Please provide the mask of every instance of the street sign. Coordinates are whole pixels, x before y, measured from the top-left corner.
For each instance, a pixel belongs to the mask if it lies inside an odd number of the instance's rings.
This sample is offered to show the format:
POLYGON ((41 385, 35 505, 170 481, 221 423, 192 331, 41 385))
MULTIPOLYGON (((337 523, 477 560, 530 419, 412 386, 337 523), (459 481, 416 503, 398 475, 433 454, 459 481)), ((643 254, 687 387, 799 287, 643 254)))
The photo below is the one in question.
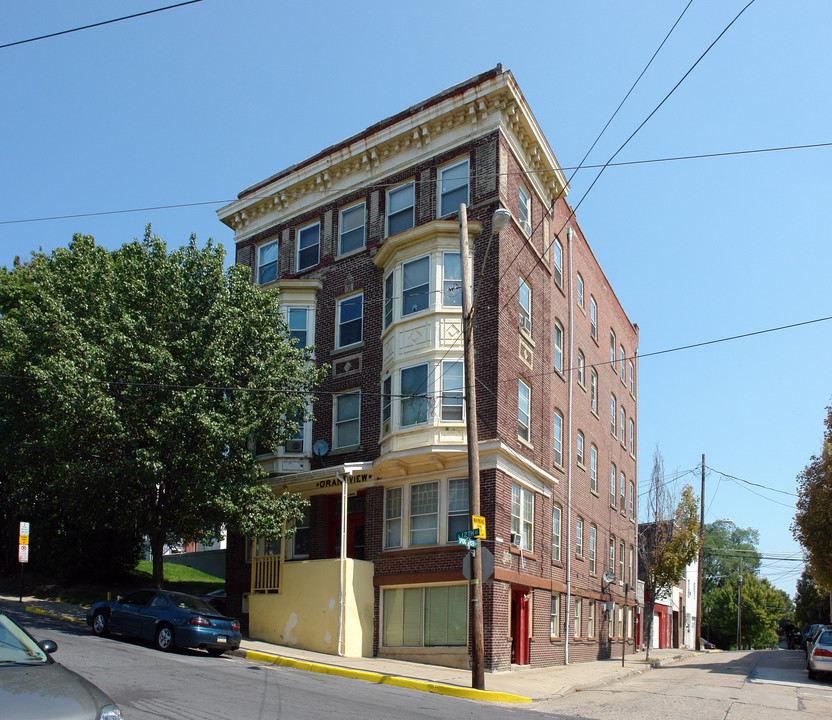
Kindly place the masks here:
POLYGON ((467 530, 462 531, 457 533, 457 538, 470 538, 479 536, 480 532, 479 528, 475 527, 475 528, 467 530))
POLYGON ((28 544, 20 544, 19 547, 19 554, 18 559, 20 563, 28 563, 29 548, 28 544))
POLYGON ((485 517, 481 516, 472 516, 472 523, 475 529, 479 529, 479 538, 484 540, 486 537, 486 526, 485 517))
POLYGON ((29 538, 30 526, 28 522, 20 522, 19 527, 19 554, 18 558, 20 563, 28 563, 29 553, 29 538))
POLYGON ((478 540, 474 537, 466 537, 458 536, 458 544, 466 547, 470 549, 476 549, 478 546, 478 540))
MULTIPOLYGON (((484 545, 479 550, 481 558, 482 568, 482 581, 486 582, 493 576, 494 570, 494 557, 490 550, 484 545)), ((472 560, 470 552, 464 556, 462 569, 464 577, 470 581, 472 576, 471 564, 472 560)))

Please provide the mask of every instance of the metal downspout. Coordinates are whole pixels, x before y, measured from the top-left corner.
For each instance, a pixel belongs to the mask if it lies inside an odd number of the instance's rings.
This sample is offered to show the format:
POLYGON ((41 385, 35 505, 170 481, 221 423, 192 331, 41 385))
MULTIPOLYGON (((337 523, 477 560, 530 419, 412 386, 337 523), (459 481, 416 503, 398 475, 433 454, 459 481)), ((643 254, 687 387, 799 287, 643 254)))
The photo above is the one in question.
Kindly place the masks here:
POLYGON ((567 585, 565 653, 565 664, 569 665, 569 628, 571 601, 572 539, 572 526, 571 522, 572 512, 571 496, 572 474, 572 436, 573 362, 574 357, 573 342, 573 286, 572 263, 572 228, 567 227, 567 248, 569 268, 569 309, 568 313, 569 335, 568 396, 567 424, 568 430, 567 453, 567 539, 566 548, 567 554, 566 563, 567 585))
POLYGON ((338 630, 338 656, 344 657, 344 613, 345 609, 344 602, 345 585, 346 581, 345 573, 346 563, 347 541, 347 518, 348 484, 346 478, 340 473, 336 471, 336 477, 341 483, 342 492, 341 523, 341 539, 340 558, 339 581, 339 607, 338 630))

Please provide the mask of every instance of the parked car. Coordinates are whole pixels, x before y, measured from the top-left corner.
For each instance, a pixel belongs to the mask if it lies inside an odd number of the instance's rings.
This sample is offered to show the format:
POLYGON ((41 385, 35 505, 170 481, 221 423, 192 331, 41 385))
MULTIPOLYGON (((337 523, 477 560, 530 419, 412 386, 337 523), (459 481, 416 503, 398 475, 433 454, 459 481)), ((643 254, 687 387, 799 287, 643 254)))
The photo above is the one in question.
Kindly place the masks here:
POLYGON ((50 640, 36 641, 34 637, 10 617, 0 611, 0 716, 5 720, 122 720, 121 711, 112 699, 91 682, 53 660, 51 656, 57 649, 57 644, 50 640))
POLYGON ((226 601, 227 597, 225 588, 221 588, 213 591, 201 597, 219 611, 221 614, 225 614, 226 610, 226 601))
POLYGON ((700 648, 706 650, 713 650, 717 647, 712 643, 703 638, 700 637, 700 648))
POLYGON ((821 624, 810 624, 812 625, 807 625, 803 632, 801 642, 801 649, 805 652, 807 649, 807 643, 812 637, 823 625, 821 624))
POLYGON ((807 654, 807 671, 809 679, 815 679, 820 672, 832 672, 832 627, 826 626, 831 628, 822 631, 814 641, 811 651, 807 654))
POLYGON ((811 654, 819 636, 825 631, 832 631, 832 625, 821 625, 816 626, 807 640, 806 645, 806 650, 807 662, 808 660, 808 656, 811 654))
POLYGON ((242 641, 239 622, 218 612, 214 607, 199 597, 180 592, 149 589, 141 589, 115 601, 96 602, 87 613, 86 621, 96 635, 105 636, 112 632, 144 639, 153 642, 157 649, 165 651, 178 647, 203 649, 213 656, 218 656, 224 652, 237 649, 242 641))

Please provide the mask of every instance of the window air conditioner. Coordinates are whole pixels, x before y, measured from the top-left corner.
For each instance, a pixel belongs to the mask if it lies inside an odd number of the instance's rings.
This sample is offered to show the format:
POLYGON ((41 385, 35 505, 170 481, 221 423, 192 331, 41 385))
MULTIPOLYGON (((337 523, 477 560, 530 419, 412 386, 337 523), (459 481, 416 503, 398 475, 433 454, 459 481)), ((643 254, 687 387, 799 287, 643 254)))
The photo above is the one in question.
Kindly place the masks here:
POLYGON ((516 533, 511 533, 510 539, 511 545, 517 547, 521 547, 522 543, 522 534, 516 533))
POLYGON ((285 451, 291 453, 303 453, 303 440, 288 440, 285 445, 285 451))

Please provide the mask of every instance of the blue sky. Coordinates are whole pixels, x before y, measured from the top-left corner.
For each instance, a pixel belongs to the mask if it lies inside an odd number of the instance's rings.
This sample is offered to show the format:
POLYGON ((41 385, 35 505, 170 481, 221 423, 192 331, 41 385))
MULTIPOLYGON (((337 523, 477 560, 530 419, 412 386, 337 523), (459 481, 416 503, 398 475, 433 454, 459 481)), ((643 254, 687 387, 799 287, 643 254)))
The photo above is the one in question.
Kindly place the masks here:
MULTIPOLYGON (((66 246, 75 232, 90 234, 110 249, 143 234, 146 222, 172 246, 211 237, 231 250, 232 232, 218 221, 214 211, 242 189, 400 110, 500 63, 512 71, 563 168, 576 166, 688 3, 684 0, 565 2, 370 2, 294 4, 251 0, 205 0, 194 5, 0 50, 5 99, 0 117, 0 266, 38 250, 66 246), (214 201, 191 207, 28 222, 13 221, 214 201)), ((831 252, 828 217, 831 147, 609 167, 587 194, 598 170, 577 172, 569 198, 584 232, 630 318, 641 327, 639 477, 648 480, 657 445, 668 473, 699 486, 699 462, 707 455, 706 522, 725 518, 760 531, 760 550, 767 554, 801 555, 790 534, 796 476, 821 446, 823 418, 831 396, 832 320, 656 356, 651 353, 832 316, 831 252)), ((832 143, 830 86, 832 5, 824 0, 755 1, 620 153, 617 162, 832 143)), ((659 104, 749 0, 693 0, 673 33, 586 162, 603 165, 659 104)), ((30 1, 0 5, 0 45, 174 4, 147 0, 30 1)), ((765 561, 763 574, 792 594, 800 563, 765 561)))

